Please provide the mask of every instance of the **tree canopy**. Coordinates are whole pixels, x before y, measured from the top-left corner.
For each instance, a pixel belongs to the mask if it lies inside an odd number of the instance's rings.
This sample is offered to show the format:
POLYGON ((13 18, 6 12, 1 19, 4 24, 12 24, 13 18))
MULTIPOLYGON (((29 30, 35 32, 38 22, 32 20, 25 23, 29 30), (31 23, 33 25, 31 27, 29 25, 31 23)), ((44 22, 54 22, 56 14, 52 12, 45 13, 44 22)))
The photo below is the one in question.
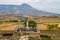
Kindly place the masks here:
MULTIPOLYGON (((32 28, 36 27, 37 23, 35 21, 31 20, 29 21, 28 22, 28 26, 30 27, 34 27, 32 28)), ((27 23, 25 20, 24 24, 26 27, 26 23, 27 23)))

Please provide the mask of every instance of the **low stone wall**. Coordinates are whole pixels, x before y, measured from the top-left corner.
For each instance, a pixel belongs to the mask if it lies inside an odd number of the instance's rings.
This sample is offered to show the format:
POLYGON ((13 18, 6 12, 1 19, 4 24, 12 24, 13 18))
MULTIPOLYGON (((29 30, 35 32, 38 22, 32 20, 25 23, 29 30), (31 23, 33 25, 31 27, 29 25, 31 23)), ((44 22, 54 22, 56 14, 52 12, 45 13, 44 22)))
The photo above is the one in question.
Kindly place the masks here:
POLYGON ((52 37, 53 39, 54 40, 60 40, 60 30, 40 30, 40 35, 47 35, 52 37))
MULTIPOLYGON (((0 31, 0 39, 5 40, 5 39, 8 40, 17 40, 21 39, 19 38, 24 39, 24 36, 26 36, 27 37, 27 36, 28 34, 28 37, 35 37, 39 37, 40 36, 39 33, 35 32, 20 32, 8 31, 0 31), (23 38, 21 38, 22 36, 23 38), (6 37, 6 35, 7 35, 7 36, 6 37)), ((27 40, 28 38, 26 38, 27 40)))
POLYGON ((54 39, 52 40, 60 40, 60 30, 40 30, 40 33, 34 32, 25 32, 27 33, 23 32, 20 32, 16 33, 13 31, 0 31, 0 37, 1 39, 5 39, 5 38, 15 40, 16 39, 16 40, 20 38, 20 36, 27 35, 30 37, 32 36, 33 37, 39 37, 41 35, 45 35, 52 36, 50 37, 54 39), (2 36, 4 34, 10 34, 10 35, 6 37, 2 36), (12 32, 12 36, 10 36, 11 34, 12 32), (15 39, 14 39, 14 38, 15 38, 15 39))

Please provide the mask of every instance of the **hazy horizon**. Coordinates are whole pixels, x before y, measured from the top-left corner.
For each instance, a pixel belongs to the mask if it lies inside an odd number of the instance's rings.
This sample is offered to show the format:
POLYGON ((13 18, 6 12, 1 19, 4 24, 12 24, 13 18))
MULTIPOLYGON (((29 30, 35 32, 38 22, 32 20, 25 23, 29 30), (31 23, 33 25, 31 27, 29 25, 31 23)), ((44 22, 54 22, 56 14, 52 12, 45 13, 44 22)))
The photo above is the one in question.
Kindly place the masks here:
POLYGON ((0 5, 4 4, 5 5, 21 5, 22 3, 26 3, 39 10, 44 10, 45 11, 52 12, 60 14, 60 0, 32 0, 34 1, 30 0, 0 0, 0 5))

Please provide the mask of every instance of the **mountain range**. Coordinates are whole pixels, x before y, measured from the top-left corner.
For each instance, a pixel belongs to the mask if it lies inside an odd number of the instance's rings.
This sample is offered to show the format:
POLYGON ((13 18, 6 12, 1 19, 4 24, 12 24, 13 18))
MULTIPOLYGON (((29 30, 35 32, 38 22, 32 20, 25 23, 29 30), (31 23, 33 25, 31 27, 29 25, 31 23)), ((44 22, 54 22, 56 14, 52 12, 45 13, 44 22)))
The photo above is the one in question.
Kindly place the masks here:
POLYGON ((53 12, 48 12, 41 10, 39 10, 25 3, 21 4, 23 5, 0 5, 0 14, 17 14, 30 15, 39 16, 52 15, 56 15, 54 16, 58 15, 56 16, 60 15, 60 14, 52 13, 53 12))

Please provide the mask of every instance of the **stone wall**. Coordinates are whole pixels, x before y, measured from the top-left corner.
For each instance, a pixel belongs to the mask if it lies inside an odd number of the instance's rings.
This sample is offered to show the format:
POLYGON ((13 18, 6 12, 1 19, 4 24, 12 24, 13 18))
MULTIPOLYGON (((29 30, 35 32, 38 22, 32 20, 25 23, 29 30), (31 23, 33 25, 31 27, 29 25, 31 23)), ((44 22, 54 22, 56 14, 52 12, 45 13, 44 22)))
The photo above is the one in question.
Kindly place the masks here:
POLYGON ((52 37, 53 39, 54 40, 60 40, 60 30, 40 30, 40 35, 47 35, 52 37))

